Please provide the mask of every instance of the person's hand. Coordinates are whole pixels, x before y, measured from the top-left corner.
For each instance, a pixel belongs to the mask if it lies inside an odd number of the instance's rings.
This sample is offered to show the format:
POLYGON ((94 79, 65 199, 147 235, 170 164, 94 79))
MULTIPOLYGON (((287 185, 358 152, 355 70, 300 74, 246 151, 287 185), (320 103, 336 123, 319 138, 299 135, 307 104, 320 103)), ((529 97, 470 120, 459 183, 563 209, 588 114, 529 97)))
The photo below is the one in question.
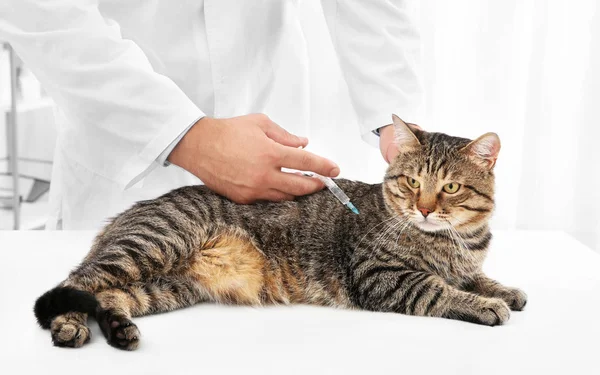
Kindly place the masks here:
POLYGON ((281 171, 281 167, 305 171, 310 171, 329 177, 336 177, 340 171, 338 166, 331 161, 298 148, 307 146, 309 140, 291 134, 276 124, 263 114, 252 114, 228 119, 216 119, 205 117, 194 124, 170 154, 168 160, 192 173, 202 180, 210 189, 238 203, 248 204, 258 200, 291 200, 296 196, 311 194, 325 187, 318 179, 281 171))
MULTIPOLYGON (((394 126, 390 124, 379 129, 380 140, 379 144, 381 153, 384 159, 388 164, 392 162, 399 153, 399 149, 395 142, 394 126)), ((410 124, 414 128, 421 129, 418 125, 410 124)))

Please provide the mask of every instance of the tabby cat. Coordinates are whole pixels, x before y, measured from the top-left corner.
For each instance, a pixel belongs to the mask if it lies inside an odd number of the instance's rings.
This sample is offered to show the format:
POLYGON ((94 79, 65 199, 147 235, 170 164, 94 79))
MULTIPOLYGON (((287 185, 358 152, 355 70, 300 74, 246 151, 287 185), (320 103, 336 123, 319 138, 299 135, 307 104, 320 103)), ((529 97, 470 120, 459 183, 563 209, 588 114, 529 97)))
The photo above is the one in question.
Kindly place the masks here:
POLYGON ((88 315, 95 317, 110 345, 131 351, 139 346, 140 334, 131 317, 169 311, 207 301, 230 304, 258 305, 299 303, 455 319, 492 326, 506 323, 511 310, 522 310, 528 298, 522 291, 502 285, 482 274, 482 266, 492 237, 488 224, 494 205, 494 165, 501 145, 496 134, 488 133, 473 141, 438 133, 426 132, 393 116, 399 154, 387 170, 383 183, 373 185, 340 179, 336 181, 360 210, 359 216, 350 212, 326 190, 288 202, 238 205, 212 192, 204 186, 189 186, 174 190, 156 199, 139 202, 115 218, 98 234, 88 255, 66 280, 37 299, 34 311, 40 325, 51 330, 52 341, 56 346, 80 347, 91 338, 86 322, 88 315))

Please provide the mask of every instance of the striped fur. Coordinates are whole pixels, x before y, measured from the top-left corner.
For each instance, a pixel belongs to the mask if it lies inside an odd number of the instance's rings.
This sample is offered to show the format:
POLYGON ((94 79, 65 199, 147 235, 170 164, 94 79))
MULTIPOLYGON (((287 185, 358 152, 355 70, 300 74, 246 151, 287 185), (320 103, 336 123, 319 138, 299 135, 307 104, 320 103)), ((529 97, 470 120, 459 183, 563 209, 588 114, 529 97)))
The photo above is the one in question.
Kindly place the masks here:
POLYGON ((88 255, 56 289, 82 291, 97 298, 97 310, 73 311, 53 304, 50 291, 35 304, 39 322, 49 322, 55 345, 79 347, 90 339, 86 323, 88 313, 96 317, 110 345, 131 350, 139 346, 140 332, 132 321, 132 317, 169 311, 207 301, 223 303, 256 305, 301 303, 456 319, 490 325, 503 324, 509 317, 509 308, 520 311, 527 301, 524 293, 487 278, 481 270, 491 239, 488 222, 494 208, 494 173, 469 152, 469 140, 411 129, 416 147, 406 147, 389 167, 382 184, 372 185, 340 179, 338 183, 361 211, 360 215, 351 214, 325 190, 290 202, 238 205, 212 192, 202 185, 180 188, 153 200, 139 202, 112 220, 96 238, 88 255), (445 194, 441 187, 449 182, 462 184, 457 194, 445 194), (432 211, 425 224, 417 208, 425 203, 432 211), (407 182, 407 175, 420 181, 420 189, 412 188, 407 182), (46 311, 44 306, 55 306, 53 312, 46 311))

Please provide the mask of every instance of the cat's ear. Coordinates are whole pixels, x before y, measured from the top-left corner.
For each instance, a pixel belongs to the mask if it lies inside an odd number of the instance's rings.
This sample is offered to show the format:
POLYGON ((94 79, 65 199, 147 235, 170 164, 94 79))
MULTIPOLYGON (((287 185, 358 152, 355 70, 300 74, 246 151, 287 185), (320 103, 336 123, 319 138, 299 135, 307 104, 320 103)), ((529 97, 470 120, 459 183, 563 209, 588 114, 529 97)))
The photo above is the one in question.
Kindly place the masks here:
POLYGON ((404 150, 421 146, 419 141, 414 132, 418 130, 418 128, 407 124, 395 114, 392 114, 393 126, 394 126, 395 142, 399 150, 404 150))
POLYGON ((493 133, 486 133, 471 142, 461 150, 479 164, 486 168, 491 169, 495 166, 496 162, 501 146, 500 140, 497 134, 493 133))

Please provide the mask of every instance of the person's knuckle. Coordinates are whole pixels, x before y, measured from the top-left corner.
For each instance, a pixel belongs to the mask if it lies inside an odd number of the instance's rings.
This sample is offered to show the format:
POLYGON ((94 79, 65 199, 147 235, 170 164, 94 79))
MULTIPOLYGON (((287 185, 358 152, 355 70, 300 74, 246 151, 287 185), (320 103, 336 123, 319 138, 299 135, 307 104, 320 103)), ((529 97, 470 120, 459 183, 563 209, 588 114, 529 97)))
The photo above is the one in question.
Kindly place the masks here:
POLYGON ((283 155, 272 145, 272 146, 267 148, 263 155, 264 160, 265 158, 265 163, 270 165, 271 164, 277 163, 282 161, 283 155))
POLYGON ((287 152, 284 151, 279 148, 275 145, 273 145, 267 153, 268 157, 268 163, 271 164, 280 166, 283 165, 287 162, 288 158, 287 152))
POLYGON ((256 116, 257 120, 264 123, 268 122, 270 120, 268 116, 266 114, 262 113, 257 113, 256 116))
POLYGON ((254 172, 250 178, 255 188, 261 188, 268 184, 270 181, 271 173, 272 173, 269 169, 263 168, 265 169, 259 169, 254 172))

